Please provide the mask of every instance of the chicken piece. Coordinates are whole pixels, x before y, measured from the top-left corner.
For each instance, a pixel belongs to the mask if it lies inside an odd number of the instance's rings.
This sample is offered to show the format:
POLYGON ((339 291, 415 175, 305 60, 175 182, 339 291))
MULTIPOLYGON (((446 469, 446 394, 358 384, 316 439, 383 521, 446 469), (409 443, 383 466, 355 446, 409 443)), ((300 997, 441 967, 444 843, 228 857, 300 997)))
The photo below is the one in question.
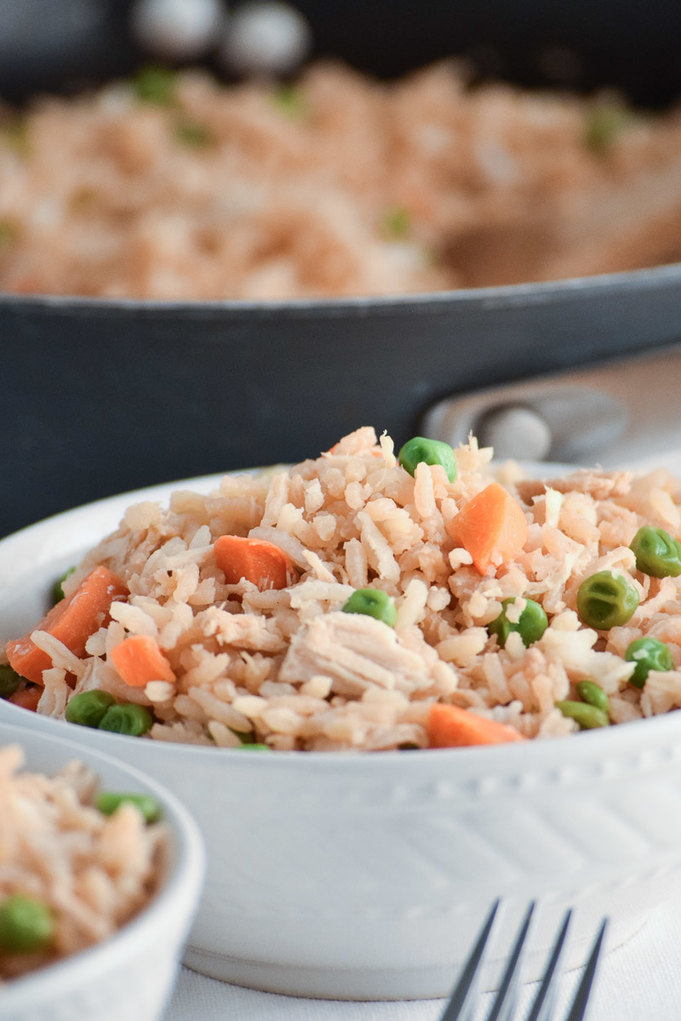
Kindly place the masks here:
POLYGON ((393 628, 368 615, 336 611, 315 617, 293 637, 279 673, 279 680, 294 683, 302 683, 320 675, 330 678, 332 693, 358 699, 367 688, 376 687, 409 693, 434 687, 443 665, 433 650, 423 641, 423 653, 406 646, 393 628))

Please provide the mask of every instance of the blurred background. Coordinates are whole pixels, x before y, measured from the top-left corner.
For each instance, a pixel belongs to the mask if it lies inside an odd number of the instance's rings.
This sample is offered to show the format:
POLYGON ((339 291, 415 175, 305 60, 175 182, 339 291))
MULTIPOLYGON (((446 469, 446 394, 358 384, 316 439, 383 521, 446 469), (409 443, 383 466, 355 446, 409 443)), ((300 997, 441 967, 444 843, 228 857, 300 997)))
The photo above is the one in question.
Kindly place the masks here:
POLYGON ((575 0, 568 4, 551 0, 425 0, 342 0, 298 0, 295 5, 240 0, 0 0, 0 94, 14 101, 41 89, 77 90, 88 84, 127 73, 152 58, 178 63, 202 61, 227 79, 268 62, 263 39, 269 39, 270 67, 276 72, 291 71, 302 58, 335 55, 361 70, 389 77, 451 54, 467 55, 484 76, 500 77, 530 85, 566 85, 586 91, 600 85, 623 86, 634 103, 658 105, 668 102, 681 91, 681 6, 677 0, 637 0, 624 6, 611 0, 575 0), (251 19, 250 39, 260 38, 261 57, 249 63, 244 20, 251 19), (253 27, 253 17, 260 19, 260 35, 253 27), (288 53, 290 60, 272 57, 288 53))
MULTIPOLYGON (((353 428, 367 424, 390 431, 398 443, 438 420, 477 425, 466 404, 441 411, 440 401, 516 384, 510 394, 492 399, 539 406, 537 393, 516 387, 545 376, 552 394, 557 384, 551 374, 585 369, 624 355, 675 348, 681 341, 681 263, 617 277, 500 289, 341 302, 278 303, 105 301, 0 293, 0 341, 3 358, 4 407, 0 475, 20 484, 6 487, 0 505, 0 536, 51 514, 107 495, 176 479, 316 455, 353 428)), ((312 59, 333 57, 374 76, 392 78, 447 56, 465 57, 479 78, 589 93, 602 87, 618 89, 639 107, 664 108, 681 97, 681 3, 677 0, 635 0, 625 6, 614 0, 299 0, 294 4, 257 0, 0 0, 0 98, 13 106, 45 91, 73 94, 153 64, 181 68, 201 64, 227 83, 255 74, 287 80, 312 59)), ((590 410, 592 443, 570 448, 570 456, 591 458, 602 452, 602 426, 630 444, 631 400, 623 384, 639 378, 626 367, 609 378, 615 404, 597 387, 568 394, 558 409, 563 435, 586 434, 583 398, 590 410)), ((648 400, 665 380, 664 364, 657 362, 648 388, 638 387, 648 406, 669 410, 677 402, 648 400)), ((547 459, 565 457, 566 447, 546 441, 547 459)), ((668 437, 675 422, 659 423, 668 437)))

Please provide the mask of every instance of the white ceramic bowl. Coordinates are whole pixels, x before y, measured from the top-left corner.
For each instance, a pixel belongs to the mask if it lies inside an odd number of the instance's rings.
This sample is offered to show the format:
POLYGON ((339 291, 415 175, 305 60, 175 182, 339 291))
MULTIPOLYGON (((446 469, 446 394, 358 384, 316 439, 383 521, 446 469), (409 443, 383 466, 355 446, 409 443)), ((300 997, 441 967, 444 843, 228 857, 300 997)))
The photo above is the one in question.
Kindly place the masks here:
POLYGON ((2 721, 0 725, 0 745, 21 744, 25 753, 25 768, 49 775, 76 758, 95 770, 104 788, 151 794, 159 801, 170 836, 161 886, 147 907, 111 938, 87 950, 4 985, 0 997, 0 1020, 9 1021, 118 1021, 124 1018, 146 1021, 160 1020, 173 986, 182 949, 197 904, 204 875, 204 848, 197 826, 184 807, 165 788, 130 767, 73 739, 71 728, 55 727, 53 733, 46 733, 40 728, 15 727, 2 721))
MULTIPOLYGON (((558 739, 490 747, 386 753, 277 753, 265 756, 223 749, 168 744, 78 728, 1 703, 2 716, 43 735, 62 734, 125 759, 166 783, 190 808, 202 829, 208 851, 207 881, 184 961, 206 974, 266 990, 337 998, 415 998, 445 995, 492 900, 500 894, 506 900, 498 937, 506 944, 530 897, 538 899, 533 964, 537 974, 565 906, 575 906, 574 937, 566 966, 579 965, 602 913, 611 915, 610 947, 624 942, 670 894, 681 876, 681 713, 558 739)), ((113 527, 132 498, 129 494, 52 518, 0 542, 0 639, 22 633, 43 613, 53 579, 113 527)), ((172 487, 154 487, 133 498, 165 498, 172 487)), ((201 479, 194 488, 210 488, 215 480, 201 479)))

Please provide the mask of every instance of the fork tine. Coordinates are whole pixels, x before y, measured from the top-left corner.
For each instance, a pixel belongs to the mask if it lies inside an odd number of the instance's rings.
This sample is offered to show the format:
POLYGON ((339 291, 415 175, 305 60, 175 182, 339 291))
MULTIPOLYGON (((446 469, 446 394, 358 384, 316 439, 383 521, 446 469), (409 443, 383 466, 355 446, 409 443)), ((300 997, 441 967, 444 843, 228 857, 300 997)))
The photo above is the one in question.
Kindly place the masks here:
MULTIPOLYGON (((481 966, 496 914, 501 902, 500 897, 493 904, 442 1015, 440 1021, 473 1021, 481 966)), ((512 1021, 516 1005, 522 958, 532 917, 536 904, 532 901, 519 928, 511 954, 490 1009, 485 1021, 512 1021)), ((558 964, 565 945, 573 911, 569 908, 564 915, 561 927, 553 945, 536 995, 525 1021, 548 1021, 555 1016, 550 1012, 554 1005, 555 981, 559 971, 558 964)), ((591 951, 565 1021, 585 1021, 588 1003, 605 937, 608 921, 606 917, 602 922, 592 946, 591 951)))
POLYGON ((564 1021, 585 1021, 589 997, 597 969, 599 959, 603 946, 608 921, 606 917, 602 923, 595 940, 588 960, 568 1014, 564 1021))
POLYGON ((535 903, 531 902, 518 932, 515 943, 495 997, 487 1017, 487 1021, 504 1021, 511 1018, 516 1003, 522 956, 535 907, 535 903))
POLYGON ((464 966, 459 979, 453 991, 440 1021, 467 1021, 472 1017, 475 1006, 474 997, 476 990, 476 980, 497 911, 501 900, 497 899, 493 904, 480 932, 476 942, 464 966))
POLYGON ((531 1009, 526 1021, 547 1021, 550 1016, 549 1012, 555 1000, 556 978, 558 971, 558 965, 565 943, 572 915, 572 910, 568 909, 563 918, 562 926, 551 950, 549 960, 542 977, 540 986, 535 998, 532 1003, 531 1009))

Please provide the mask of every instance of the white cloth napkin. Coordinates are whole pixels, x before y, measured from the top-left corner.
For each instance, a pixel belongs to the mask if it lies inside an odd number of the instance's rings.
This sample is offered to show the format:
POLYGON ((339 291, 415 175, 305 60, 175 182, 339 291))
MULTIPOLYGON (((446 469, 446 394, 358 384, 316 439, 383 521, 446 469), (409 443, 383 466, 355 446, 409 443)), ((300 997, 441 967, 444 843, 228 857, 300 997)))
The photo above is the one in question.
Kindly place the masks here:
MULTIPOLYGON (((677 896, 653 913, 639 932, 624 945, 609 951, 601 961, 595 990, 589 1010, 589 1021, 681 1021, 681 903, 677 896)), ((243 989, 203 977, 182 967, 174 993, 163 1021, 256 1021, 408 1021, 439 1021, 445 1001, 361 1003, 299 999, 243 989)), ((559 1003, 564 1013, 579 975, 577 971, 561 978, 559 1003)), ((530 1001, 533 987, 529 985, 522 990, 521 1004, 530 1001)))

